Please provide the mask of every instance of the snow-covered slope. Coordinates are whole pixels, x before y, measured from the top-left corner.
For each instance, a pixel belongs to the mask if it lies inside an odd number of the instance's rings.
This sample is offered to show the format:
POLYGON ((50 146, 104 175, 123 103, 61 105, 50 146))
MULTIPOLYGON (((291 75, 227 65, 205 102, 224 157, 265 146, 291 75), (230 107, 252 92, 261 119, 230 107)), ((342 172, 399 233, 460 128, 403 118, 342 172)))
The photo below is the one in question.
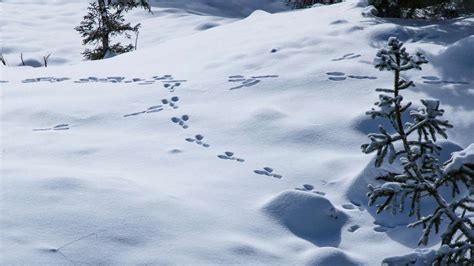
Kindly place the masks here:
MULTIPOLYGON (((411 77, 418 86, 405 96, 412 99, 439 98, 455 128, 450 133, 449 151, 455 151, 474 142, 474 77, 467 71, 473 67, 466 58, 472 57, 471 40, 474 34, 474 18, 439 23, 411 24, 361 16, 363 8, 350 1, 345 3, 299 11, 272 14, 259 10, 240 20, 192 14, 178 9, 165 9, 152 15, 137 11, 131 14, 132 19, 143 24, 138 51, 98 62, 79 62, 80 43, 72 28, 79 22, 71 19, 56 27, 48 23, 55 38, 30 43, 22 40, 41 40, 26 25, 16 24, 17 32, 6 31, 14 16, 2 20, 2 37, 15 54, 27 48, 43 53, 51 43, 70 45, 62 54, 72 65, 58 65, 45 68, 1 67, 2 115, 1 241, 0 260, 1 264, 58 264, 62 263, 147 264, 246 264, 379 265, 384 258, 409 253, 412 247, 405 239, 417 237, 401 223, 391 223, 389 219, 376 219, 365 207, 365 198, 350 193, 374 170, 369 165, 371 158, 361 153, 359 147, 379 122, 366 119, 364 113, 376 99, 375 88, 391 86, 390 74, 376 71, 371 64, 376 51, 392 35, 406 41, 410 52, 421 48, 432 63, 421 72, 413 72, 411 77), (217 23, 219 27, 207 28, 206 23, 217 23)), ((70 4, 65 1, 62 10, 81 20, 76 8, 84 10, 85 2, 70 4)), ((38 16, 48 8, 26 1, 23 5, 30 8, 28 16, 38 16)), ((2 9, 18 9, 14 1, 3 1, 2 9)))

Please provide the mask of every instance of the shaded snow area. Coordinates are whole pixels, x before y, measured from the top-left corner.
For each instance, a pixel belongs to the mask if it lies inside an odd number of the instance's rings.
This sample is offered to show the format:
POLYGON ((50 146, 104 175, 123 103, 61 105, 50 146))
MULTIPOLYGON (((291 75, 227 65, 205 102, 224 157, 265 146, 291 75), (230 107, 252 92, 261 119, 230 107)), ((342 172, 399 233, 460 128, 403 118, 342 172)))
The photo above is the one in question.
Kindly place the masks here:
MULTIPOLYGON (((392 87, 393 78, 390 73, 377 71, 372 64, 377 50, 393 35, 404 41, 409 52, 423 51, 430 62, 422 71, 406 72, 416 85, 404 98, 413 100, 416 109, 420 99, 439 99, 454 127, 449 133, 449 140, 440 143, 445 149, 440 159, 447 160, 452 152, 457 152, 446 171, 473 159, 474 123, 473 17, 439 22, 423 22, 388 20, 361 15, 367 8, 355 1, 297 11, 280 12, 287 7, 271 0, 211 1, 153 1, 153 15, 138 9, 126 15, 134 23, 142 22, 137 51, 100 61, 81 62, 81 39, 74 29, 84 15, 88 1, 49 1, 5 0, 0 2, 1 45, 10 67, 1 66, 1 229, 0 264, 106 264, 110 265, 139 264, 201 265, 205 264, 288 265, 379 265, 384 259, 412 253, 421 230, 405 228, 412 220, 403 215, 377 214, 367 203, 367 186, 381 170, 400 168, 396 164, 374 169, 372 156, 362 154, 360 146, 381 121, 364 116, 378 98, 374 88, 392 87), (21 52, 25 59, 41 61, 43 56, 52 53, 49 68, 18 67, 21 52)), ((439 246, 439 237, 433 237, 427 250, 420 250, 417 256, 439 246)))

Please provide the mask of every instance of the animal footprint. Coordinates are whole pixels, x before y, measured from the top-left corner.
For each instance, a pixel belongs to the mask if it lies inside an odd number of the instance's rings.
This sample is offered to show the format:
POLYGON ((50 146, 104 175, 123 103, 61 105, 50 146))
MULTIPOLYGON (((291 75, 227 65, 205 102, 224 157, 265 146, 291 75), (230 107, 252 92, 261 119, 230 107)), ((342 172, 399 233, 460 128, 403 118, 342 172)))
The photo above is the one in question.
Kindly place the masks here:
POLYGON ((229 151, 227 151, 222 155, 218 155, 217 157, 221 159, 228 160, 235 160, 239 162, 244 162, 245 160, 240 158, 234 157, 234 153, 229 151))
POLYGON ((282 178, 282 175, 276 174, 273 173, 274 170, 272 168, 268 167, 264 167, 263 170, 254 170, 254 173, 261 175, 264 175, 274 177, 280 179, 282 178))
POLYGON ((251 78, 255 79, 270 78, 276 78, 280 76, 277 75, 263 75, 259 76, 252 76, 251 78))
POLYGON ((379 232, 385 232, 389 231, 389 228, 388 228, 381 226, 375 226, 373 229, 374 231, 379 232))
POLYGON ((122 82, 125 78, 125 77, 118 76, 114 76, 112 77, 107 77, 107 81, 113 83, 118 83, 122 82))
POLYGON ((0 83, 9 83, 9 81, 4 80, 0 80, 0 83))
POLYGON ((246 78, 244 76, 240 75, 232 75, 234 76, 229 76, 228 81, 231 82, 241 82, 246 80, 246 78))
POLYGON ((153 82, 156 81, 161 81, 163 84, 164 88, 167 88, 170 92, 174 92, 176 88, 178 88, 184 82, 188 82, 185 80, 175 80, 172 75, 164 75, 162 76, 153 76, 153 82))
POLYGON ((151 85, 155 83, 155 81, 153 80, 148 80, 138 83, 138 85, 151 85))
POLYGON ((140 111, 142 112, 137 112, 124 115, 123 117, 127 117, 140 115, 141 114, 146 113, 146 111, 140 111))
POLYGON ((428 84, 448 84, 461 85, 465 85, 470 84, 469 82, 459 81, 453 81, 441 80, 440 78, 433 76, 423 76, 422 79, 424 80, 423 83, 428 84))
POLYGON ((56 82, 60 82, 65 81, 70 79, 65 77, 61 78, 51 77, 39 77, 37 78, 33 78, 27 79, 20 81, 23 83, 28 83, 45 82, 49 82, 53 83, 56 82))
POLYGON ((179 102, 179 97, 175 96, 174 96, 169 99, 165 99, 167 98, 161 100, 162 104, 152 106, 143 111, 136 112, 124 115, 123 117, 126 117, 135 116, 147 113, 154 113, 159 112, 164 110, 164 106, 168 105, 170 107, 174 109, 175 109, 179 108, 177 104, 178 100, 179 102))
POLYGON ((179 108, 177 104, 178 100, 179 102, 179 97, 175 96, 168 99, 162 99, 162 101, 161 101, 164 105, 168 105, 172 108, 175 109, 179 108))
POLYGON ((360 228, 360 226, 358 225, 351 225, 347 230, 347 231, 352 232, 354 232, 360 228))
POLYGON ((245 78, 245 76, 239 75, 233 75, 228 77, 228 81, 231 82, 240 82, 241 84, 237 86, 230 88, 230 90, 240 89, 241 88, 246 87, 250 87, 256 85, 261 82, 261 79, 268 78, 275 78, 279 76, 277 75, 269 75, 253 76, 249 78, 245 78))
POLYGON ((364 208, 363 208, 361 203, 357 202, 351 200, 352 205, 357 206, 357 207, 359 210, 360 211, 364 211, 364 208))
POLYGON ((177 124, 181 126, 182 128, 187 129, 189 126, 185 123, 189 120, 189 116, 188 115, 185 115, 181 116, 181 118, 176 117, 172 117, 171 120, 172 122, 177 124))
POLYGON ((371 76, 364 76, 352 75, 348 75, 349 78, 356 79, 366 79, 373 80, 377 79, 377 77, 371 76))
POLYGON ((329 76, 328 79, 332 81, 341 81, 346 80, 345 73, 341 72, 329 72, 325 73, 329 76))
POLYGON ((319 195, 325 196, 327 194, 325 193, 320 191, 316 191, 314 190, 314 186, 309 184, 304 184, 302 188, 295 188, 295 190, 303 191, 307 192, 311 192, 319 195))
POLYGON ((152 113, 159 112, 163 110, 163 105, 154 105, 156 106, 152 106, 148 108, 145 112, 148 113, 152 113))
POLYGON ((334 61, 348 60, 357 58, 361 56, 360 54, 349 53, 347 54, 346 54, 339 58, 333 59, 331 60, 334 61))
POLYGON ((58 130, 69 130, 69 124, 61 124, 57 125, 51 128, 47 128, 33 129, 33 131, 41 131, 58 130))
POLYGON ((159 112, 163 110, 163 105, 154 105, 156 106, 152 106, 143 111, 136 112, 124 115, 123 117, 126 117, 135 116, 147 113, 154 113, 159 112))
POLYGON ((197 144, 207 148, 211 146, 210 145, 206 143, 203 142, 204 136, 203 136, 199 134, 194 136, 196 137, 194 138, 186 138, 185 140, 189 142, 195 142, 197 144))
POLYGON ((126 78, 124 77, 118 76, 114 76, 103 78, 99 78, 91 76, 92 77, 82 78, 81 78, 77 81, 73 81, 76 83, 85 83, 94 82, 111 83, 120 83, 126 78))
POLYGON ((351 204, 343 204, 342 206, 343 208, 348 210, 352 210, 356 209, 356 206, 355 206, 351 204))
POLYGON ((145 79, 139 78, 132 78, 132 80, 130 81, 135 82, 140 82, 145 81, 145 79))
POLYGON ((342 81, 347 79, 347 77, 353 79, 357 79, 361 80, 366 79, 372 80, 377 79, 377 77, 371 76, 350 75, 349 76, 348 74, 346 78, 346 74, 342 72, 329 72, 325 73, 330 77, 328 79, 332 81, 342 81))

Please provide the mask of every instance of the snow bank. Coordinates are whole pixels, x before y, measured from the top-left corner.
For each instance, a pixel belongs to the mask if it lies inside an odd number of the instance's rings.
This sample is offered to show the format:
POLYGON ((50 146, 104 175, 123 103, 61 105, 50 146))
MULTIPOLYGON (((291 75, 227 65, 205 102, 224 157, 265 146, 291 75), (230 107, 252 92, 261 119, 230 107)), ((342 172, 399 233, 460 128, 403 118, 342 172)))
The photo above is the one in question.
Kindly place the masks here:
POLYGON ((473 76, 474 70, 474 35, 471 35, 456 42, 447 48, 438 55, 433 57, 432 61, 436 64, 442 74, 444 78, 448 79, 467 80, 467 77, 473 76))
POLYGON ((434 261, 433 260, 437 254, 437 252, 433 250, 427 249, 419 249, 415 251, 415 252, 404 255, 391 257, 383 260, 382 265, 387 266, 409 265, 418 266, 423 266, 428 265, 430 261, 434 261))
POLYGON ((341 235, 341 229, 347 220, 347 216, 341 211, 336 209, 330 201, 326 198, 317 194, 303 191, 291 190, 282 192, 265 204, 263 210, 285 226, 296 235, 314 243, 319 246, 339 246, 341 235))
POLYGON ((334 266, 338 265, 351 266, 362 265, 364 264, 357 259, 340 249, 332 247, 323 247, 310 252, 306 255, 307 259, 305 262, 305 265, 312 266, 334 266))
POLYGON ((447 173, 452 173, 460 171, 461 168, 465 165, 469 165, 474 166, 474 144, 471 144, 465 149, 461 151, 455 152, 452 155, 452 157, 446 166, 445 165, 444 172, 447 173))
POLYGON ((167 7, 178 8, 194 12, 217 16, 234 17, 243 17, 247 16, 256 10, 263 10, 272 13, 287 10, 289 9, 284 0, 211 0, 175 0, 171 1, 167 0, 152 0, 150 4, 160 7, 167 7))

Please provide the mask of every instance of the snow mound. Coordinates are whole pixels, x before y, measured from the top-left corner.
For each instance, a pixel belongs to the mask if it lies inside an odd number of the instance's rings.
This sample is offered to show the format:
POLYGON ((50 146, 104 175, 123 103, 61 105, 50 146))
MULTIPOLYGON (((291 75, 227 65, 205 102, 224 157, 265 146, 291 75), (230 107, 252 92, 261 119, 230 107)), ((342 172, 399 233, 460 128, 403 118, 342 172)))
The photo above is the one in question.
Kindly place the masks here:
POLYGON ((362 265, 362 263, 357 260, 340 249, 332 247, 322 247, 310 252, 306 257, 307 257, 305 265, 323 266, 344 265, 349 266, 362 265))
POLYGON ((421 266, 428 265, 430 261, 432 261, 437 254, 437 252, 433 250, 425 249, 419 249, 421 250, 416 250, 416 252, 400 256, 397 256, 384 259, 382 263, 384 265, 391 266, 402 265, 406 265, 421 266))
POLYGON ((474 73, 474 64, 471 63, 474 62, 474 52, 472 48, 474 45, 474 35, 471 35, 456 42, 447 48, 436 57, 431 60, 439 67, 444 78, 447 78, 461 80, 465 80, 469 77, 472 77, 472 73, 474 73))
POLYGON ((164 0, 152 0, 151 4, 155 6, 162 7, 180 8, 192 12, 228 17, 243 17, 247 16, 256 10, 262 10, 273 13, 290 9, 285 5, 284 1, 278 0, 234 0, 230 1, 214 0, 176 0, 172 1, 164 0))
POLYGON ((461 168, 465 165, 474 165, 474 144, 470 144, 467 148, 463 150, 458 152, 453 152, 452 157, 449 162, 444 169, 445 174, 446 173, 452 173, 460 171, 461 168))
POLYGON ((330 201, 326 198, 316 194, 307 192, 293 190, 289 190, 280 193, 264 205, 263 210, 268 214, 277 220, 286 227, 293 233, 299 237, 303 238, 319 246, 338 246, 341 239, 341 229, 348 217, 342 212, 336 209, 330 201))

